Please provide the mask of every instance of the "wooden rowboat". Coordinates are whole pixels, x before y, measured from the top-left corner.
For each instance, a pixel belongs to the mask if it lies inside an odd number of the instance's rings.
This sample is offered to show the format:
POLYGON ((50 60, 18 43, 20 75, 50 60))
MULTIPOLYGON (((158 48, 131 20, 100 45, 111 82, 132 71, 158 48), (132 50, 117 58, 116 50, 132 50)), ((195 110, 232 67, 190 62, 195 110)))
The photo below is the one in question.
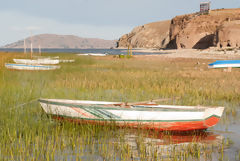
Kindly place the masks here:
POLYGON ((212 107, 190 106, 175 106, 151 104, 135 104, 127 105, 121 102, 113 102, 91 101, 72 100, 56 99, 38 99, 43 109, 46 113, 51 115, 55 118, 61 120, 67 120, 75 122, 83 123, 100 124, 104 124, 114 122, 117 126, 126 127, 138 128, 163 130, 172 131, 182 131, 199 130, 203 130, 213 126, 217 124, 221 117, 225 107, 212 107))
POLYGON ((20 64, 14 64, 6 63, 5 66, 7 69, 20 70, 53 70, 61 68, 59 67, 61 66, 46 65, 36 65, 20 64))
POLYGON ((45 58, 47 59, 43 58, 40 58, 42 59, 13 59, 14 62, 20 64, 26 64, 37 65, 42 64, 40 65, 52 64, 50 65, 59 64, 59 59, 51 59, 45 58))

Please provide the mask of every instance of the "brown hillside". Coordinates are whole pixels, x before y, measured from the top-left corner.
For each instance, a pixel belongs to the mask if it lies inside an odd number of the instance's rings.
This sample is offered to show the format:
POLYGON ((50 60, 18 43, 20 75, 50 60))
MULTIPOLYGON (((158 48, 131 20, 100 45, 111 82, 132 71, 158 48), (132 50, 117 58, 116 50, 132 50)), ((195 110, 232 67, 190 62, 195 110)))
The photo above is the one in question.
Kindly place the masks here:
POLYGON ((131 33, 123 35, 118 41, 117 43, 117 47, 121 47, 124 48, 128 47, 128 44, 131 44, 133 48, 165 48, 169 41, 169 33, 170 21, 159 21, 161 22, 156 22, 143 25, 144 26, 139 26, 135 28, 131 31, 131 33))
POLYGON ((198 13, 180 16, 175 17, 171 22, 170 29, 170 42, 168 46, 170 48, 188 48, 203 49, 207 48, 211 46, 219 46, 223 47, 240 45, 238 36, 234 34, 240 33, 239 21, 240 19, 240 9, 224 9, 220 10, 212 10, 209 14, 203 15, 198 14, 198 13))

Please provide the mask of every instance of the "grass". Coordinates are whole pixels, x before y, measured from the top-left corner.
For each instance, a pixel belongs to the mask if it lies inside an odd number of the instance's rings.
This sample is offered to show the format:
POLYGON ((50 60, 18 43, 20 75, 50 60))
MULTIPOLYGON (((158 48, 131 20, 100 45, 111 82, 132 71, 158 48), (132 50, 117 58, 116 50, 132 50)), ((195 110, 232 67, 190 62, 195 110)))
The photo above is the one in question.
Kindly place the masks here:
POLYGON ((225 114, 221 122, 223 124, 228 123, 230 118, 238 116, 236 107, 239 106, 240 98, 240 88, 239 84, 240 74, 240 70, 234 69, 230 74, 221 70, 209 70, 206 65, 211 60, 184 59, 180 58, 172 59, 168 58, 144 59, 140 57, 128 59, 120 59, 109 56, 105 58, 94 58, 61 53, 49 54, 45 53, 44 55, 58 56, 62 59, 75 59, 75 63, 61 63, 61 69, 53 71, 19 71, 7 70, 4 66, 4 62, 12 62, 12 58, 23 58, 27 56, 21 53, 0 53, 0 156, 0 160, 132 160, 160 160, 158 159, 179 160, 200 159, 200 157, 210 158, 214 155, 218 155, 219 159, 223 159, 224 149, 228 147, 230 141, 225 141, 212 144, 199 143, 194 141, 187 145, 173 146, 176 144, 172 144, 171 134, 164 135, 166 140, 170 140, 168 152, 164 146, 160 146, 156 141, 158 136, 154 137, 144 136, 144 133, 152 133, 139 130, 133 132, 128 129, 120 129, 110 125, 106 127, 89 125, 78 125, 65 122, 58 122, 45 115, 40 106, 35 100, 39 98, 56 98, 90 100, 118 101, 131 102, 142 101, 160 98, 171 98, 173 99, 160 103, 167 104, 191 105, 226 106, 225 114), (130 134, 135 134, 129 138, 125 138, 130 134), (150 141, 146 141, 147 137, 150 141))

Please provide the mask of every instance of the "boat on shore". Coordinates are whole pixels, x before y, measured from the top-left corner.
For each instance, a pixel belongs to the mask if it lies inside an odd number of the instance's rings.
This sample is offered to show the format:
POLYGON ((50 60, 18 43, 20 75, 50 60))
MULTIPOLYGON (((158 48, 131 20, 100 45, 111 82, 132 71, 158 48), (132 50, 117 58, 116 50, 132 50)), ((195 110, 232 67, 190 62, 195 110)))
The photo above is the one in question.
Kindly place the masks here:
POLYGON ((109 54, 105 53, 87 53, 83 54, 76 54, 79 56, 107 56, 109 54))
POLYGON ((52 65, 59 64, 60 60, 59 62, 59 59, 50 59, 46 58, 48 59, 42 58, 38 58, 40 59, 13 59, 14 62, 18 64, 24 64, 39 65, 45 65, 50 64, 52 65))
POLYGON ((61 59, 63 60, 59 60, 59 62, 64 63, 72 63, 76 61, 73 59, 61 59))
POLYGON ((36 65, 22 64, 18 64, 6 63, 5 66, 7 69, 20 70, 53 70, 61 68, 59 67, 61 66, 46 65, 36 65))
POLYGON ((128 104, 121 102, 114 102, 92 101, 71 100, 57 99, 38 99, 43 109, 47 114, 52 115, 53 118, 60 120, 66 120, 79 123, 95 124, 99 124, 104 125, 113 123, 118 126, 123 127, 138 128, 149 129, 153 129, 163 131, 183 131, 200 130, 204 130, 217 124, 221 117, 225 107, 213 107, 191 106, 158 105, 154 103, 147 104, 145 103, 140 103, 128 104))
POLYGON ((209 64, 208 63, 208 68, 240 68, 240 60, 218 60, 213 63, 209 64))
POLYGON ((59 59, 59 56, 32 56, 33 59, 59 59))

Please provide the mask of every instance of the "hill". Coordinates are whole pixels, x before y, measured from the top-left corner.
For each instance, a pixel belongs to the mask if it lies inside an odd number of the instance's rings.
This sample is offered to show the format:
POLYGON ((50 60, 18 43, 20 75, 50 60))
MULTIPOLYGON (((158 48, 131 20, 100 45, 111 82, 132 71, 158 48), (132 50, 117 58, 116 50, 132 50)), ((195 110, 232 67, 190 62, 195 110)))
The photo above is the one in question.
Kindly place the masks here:
MULTIPOLYGON (((40 44, 41 48, 60 48, 58 49, 65 48, 63 49, 70 48, 77 48, 81 49, 88 48, 108 48, 115 47, 116 45, 116 41, 114 40, 106 40, 95 38, 82 38, 77 36, 71 35, 64 35, 46 34, 40 34, 42 35, 37 35, 32 37, 32 40, 33 48, 38 48, 40 44)), ((24 48, 24 40, 20 40, 18 41, 4 46, 4 48, 24 48)), ((30 48, 31 41, 31 37, 27 37, 25 41, 27 48, 30 48)))
POLYGON ((139 26, 133 29, 131 33, 123 35, 118 41, 117 43, 117 47, 122 48, 120 47, 124 48, 128 47, 128 44, 131 44, 133 48, 165 48, 169 41, 169 32, 170 22, 169 20, 167 21, 163 21, 155 22, 139 26))

